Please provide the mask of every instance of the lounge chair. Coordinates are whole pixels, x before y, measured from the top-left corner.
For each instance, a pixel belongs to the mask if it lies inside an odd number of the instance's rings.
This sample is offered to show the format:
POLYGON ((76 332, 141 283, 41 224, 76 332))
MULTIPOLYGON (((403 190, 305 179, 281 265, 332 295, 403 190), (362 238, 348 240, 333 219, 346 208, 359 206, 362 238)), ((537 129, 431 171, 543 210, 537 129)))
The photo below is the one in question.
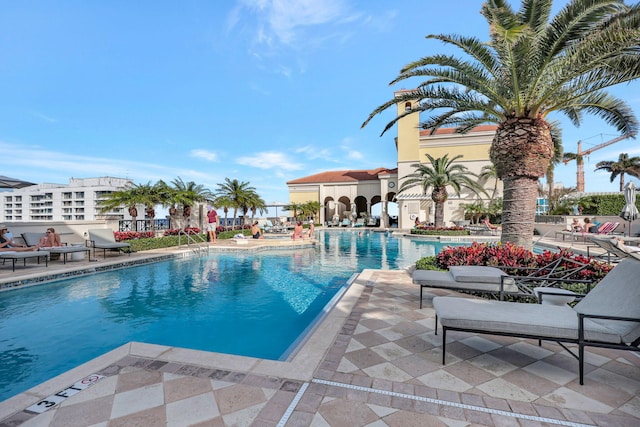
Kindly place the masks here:
POLYGON ((364 227, 365 223, 365 219, 363 218, 358 218, 354 224, 352 225, 355 227, 364 227))
POLYGON ((44 258, 45 262, 45 267, 48 267, 48 261, 51 254, 47 251, 35 251, 19 252, 8 251, 4 252, 0 252, 0 257, 3 261, 8 259, 12 260, 12 271, 15 272, 15 265, 18 260, 23 260, 23 264, 26 268, 26 260, 30 258, 36 258, 39 265, 40 263, 40 258, 44 258))
POLYGON ((555 239, 561 234, 563 242, 568 235, 573 240, 578 240, 582 239, 585 244, 592 236, 612 235, 620 224, 619 222, 605 222, 598 227, 598 233, 581 232, 562 230, 564 231, 555 231, 555 239))
POLYGON ((611 263, 619 262, 621 260, 629 256, 628 252, 619 248, 617 239, 614 237, 601 237, 591 236, 589 241, 606 252, 603 254, 594 255, 590 253, 590 247, 587 245, 587 256, 605 260, 611 263))
POLYGON ((272 232, 274 232, 274 226, 271 220, 266 220, 263 228, 265 233, 272 232))
POLYGON ((498 294, 501 300, 505 293, 516 293, 520 291, 512 279, 503 271, 495 267, 475 266, 451 266, 448 271, 422 270, 415 270, 412 274, 413 283, 420 285, 420 308, 423 308, 423 290, 425 287, 432 288, 440 288, 456 290, 498 294))
POLYGON ((345 220, 344 218, 341 224, 342 227, 349 227, 351 225, 351 221, 349 219, 345 218, 345 220))
MULTIPOLYGON (((63 259, 63 264, 66 264, 68 254, 83 252, 86 252, 90 261, 91 261, 91 248, 87 247, 86 245, 70 246, 65 243, 65 246, 57 247, 49 247, 40 251, 45 250, 51 254, 57 254, 62 255, 63 259)), ((44 235, 45 234, 40 233, 28 232, 21 234, 24 241, 27 246, 36 246, 44 235)))
POLYGON ((584 263, 564 257, 560 257, 539 268, 517 267, 502 267, 513 274, 508 274, 500 268, 487 266, 451 266, 448 271, 422 270, 415 270, 412 274, 413 283, 420 285, 420 308, 422 308, 423 300, 423 288, 439 288, 492 295, 502 301, 507 294, 513 297, 537 297, 536 288, 559 288, 566 284, 579 283, 587 285, 587 292, 591 287, 591 281, 584 279, 580 279, 576 275, 589 266, 589 263, 584 263))
POLYGON ((120 251, 128 247, 129 256, 131 254, 130 243, 116 242, 113 231, 110 229, 94 229, 92 230, 88 230, 89 238, 87 242, 87 246, 93 248, 94 258, 96 249, 103 249, 104 258, 106 259, 106 250, 115 251, 120 251))
POLYGON ((437 297, 432 300, 436 315, 436 325, 439 320, 443 330, 442 351, 444 365, 446 354, 446 332, 450 330, 484 334, 518 337, 557 342, 573 355, 579 362, 579 383, 584 385, 584 347, 598 347, 637 351, 640 344, 640 287, 637 282, 640 275, 640 256, 636 259, 626 258, 615 267, 575 306, 546 304, 530 304, 480 299, 449 297, 437 297), (578 344, 578 355, 566 348, 566 343, 578 344))
POLYGON ((493 229, 486 224, 487 223, 481 222, 483 223, 476 224, 472 224, 464 226, 464 228, 470 232, 470 234, 493 235, 497 235, 498 230, 497 229, 493 229))

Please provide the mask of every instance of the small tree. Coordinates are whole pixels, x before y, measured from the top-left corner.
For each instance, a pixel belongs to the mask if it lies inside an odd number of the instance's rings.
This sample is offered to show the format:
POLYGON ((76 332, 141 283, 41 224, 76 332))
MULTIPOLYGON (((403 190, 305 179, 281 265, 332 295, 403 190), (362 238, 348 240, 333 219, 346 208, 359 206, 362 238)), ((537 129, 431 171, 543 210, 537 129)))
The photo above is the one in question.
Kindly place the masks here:
POLYGON ((417 171, 404 177, 399 193, 420 185, 425 196, 431 189, 431 198, 435 205, 435 216, 434 221, 436 227, 444 227, 444 204, 448 199, 447 187, 451 187, 458 196, 464 187, 475 193, 484 193, 484 188, 478 183, 478 176, 472 173, 462 164, 453 164, 456 160, 464 156, 458 155, 450 159, 447 154, 440 158, 435 158, 428 154, 426 154, 430 164, 413 164, 412 166, 417 171))
POLYGON ((624 191, 624 185, 625 181, 624 178, 625 174, 638 178, 640 178, 640 157, 635 156, 631 157, 626 153, 621 153, 617 162, 611 161, 602 161, 597 163, 596 166, 595 171, 602 170, 610 172, 610 182, 613 182, 619 175, 620 179, 620 192, 624 191))

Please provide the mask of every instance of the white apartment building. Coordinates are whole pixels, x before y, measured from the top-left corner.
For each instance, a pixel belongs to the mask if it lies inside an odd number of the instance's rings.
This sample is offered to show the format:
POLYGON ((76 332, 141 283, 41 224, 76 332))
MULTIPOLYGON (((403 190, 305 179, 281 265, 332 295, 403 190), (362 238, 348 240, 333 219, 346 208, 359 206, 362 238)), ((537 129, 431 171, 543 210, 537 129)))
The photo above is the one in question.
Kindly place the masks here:
POLYGON ((117 208, 103 214, 97 204, 112 192, 121 190, 133 184, 132 180, 112 177, 99 177, 79 179, 70 177, 68 185, 60 184, 44 183, 0 193, 0 222, 19 221, 23 222, 38 221, 87 221, 107 219, 132 219, 124 207, 117 208))

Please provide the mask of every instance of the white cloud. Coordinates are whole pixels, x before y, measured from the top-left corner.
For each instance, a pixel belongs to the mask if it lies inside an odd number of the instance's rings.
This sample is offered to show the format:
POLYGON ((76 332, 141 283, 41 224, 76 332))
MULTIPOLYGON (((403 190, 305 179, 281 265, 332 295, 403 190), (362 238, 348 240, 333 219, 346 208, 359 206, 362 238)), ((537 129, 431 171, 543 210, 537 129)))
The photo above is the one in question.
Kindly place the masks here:
POLYGON ((307 145, 308 146, 299 147, 294 150, 294 152, 300 154, 304 154, 306 159, 313 160, 319 159, 327 161, 336 162, 335 154, 332 150, 325 148, 320 149, 316 147, 307 145))
POLYGON ((364 156, 361 152, 354 150, 349 150, 351 151, 347 151, 347 156, 349 159, 356 160, 360 160, 364 158, 364 156))
POLYGON ((262 152, 257 154, 254 156, 246 156, 240 157, 235 161, 242 165, 260 168, 260 169, 291 170, 298 170, 303 169, 303 165, 289 158, 285 153, 277 152, 262 152))
POLYGON ((210 151, 202 149, 195 149, 190 151, 190 156, 196 158, 200 158, 209 161, 214 162, 218 161, 218 157, 217 153, 210 151))
POLYGON ((3 172, 9 176, 15 175, 20 177, 24 175, 24 170, 29 171, 29 179, 33 182, 51 182, 51 177, 55 176, 58 183, 66 183, 69 177, 88 177, 111 176, 131 179, 137 182, 153 182, 161 179, 169 181, 181 176, 185 181, 201 181, 217 178, 208 173, 190 169, 168 167, 162 164, 147 163, 129 160, 120 157, 116 159, 112 158, 84 156, 44 149, 38 146, 32 146, 12 144, 0 141, 0 151, 5 156, 12 159, 3 172))
MULTIPOLYGON (((255 43, 273 47, 277 44, 290 46, 294 46, 300 41, 304 41, 305 44, 309 43, 309 35, 304 33, 311 27, 330 24, 346 24, 358 19, 359 15, 350 13, 346 0, 239 0, 239 4, 254 14, 257 21, 255 28, 255 43)), ((227 25, 232 27, 238 25, 238 8, 235 8, 227 19, 227 25)))
POLYGON ((29 114, 35 117, 50 123, 56 123, 59 121, 56 119, 41 113, 33 111, 32 110, 29 114))

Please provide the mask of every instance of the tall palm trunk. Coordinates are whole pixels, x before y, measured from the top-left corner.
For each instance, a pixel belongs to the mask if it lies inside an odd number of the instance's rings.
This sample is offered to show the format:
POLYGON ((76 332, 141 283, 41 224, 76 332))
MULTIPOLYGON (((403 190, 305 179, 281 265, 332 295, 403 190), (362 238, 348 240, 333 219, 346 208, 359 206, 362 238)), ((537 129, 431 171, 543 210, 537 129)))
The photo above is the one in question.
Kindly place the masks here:
POLYGON ((554 167, 550 165, 546 173, 546 179, 548 186, 548 192, 549 208, 550 210, 555 208, 555 200, 554 194, 555 190, 554 185, 555 174, 554 171, 554 167))
POLYGON ((525 177, 511 177, 503 179, 504 189, 504 193, 502 217, 502 231, 501 242, 508 242, 531 249, 535 219, 536 201, 538 190, 537 179, 525 177))
POLYGON ((490 157, 496 168, 498 175, 503 181, 504 187, 502 235, 501 239, 503 243, 509 242, 529 248, 532 248, 538 178, 544 176, 547 171, 554 149, 549 126, 544 119, 512 118, 501 123, 496 132, 490 151, 490 157))
POLYGON ((444 228, 444 204, 448 198, 448 194, 445 187, 438 187, 433 190, 431 197, 435 205, 434 218, 434 224, 436 228, 444 228))
POLYGON ((625 179, 625 174, 626 173, 622 172, 620 174, 620 192, 622 192, 624 191, 625 179))

